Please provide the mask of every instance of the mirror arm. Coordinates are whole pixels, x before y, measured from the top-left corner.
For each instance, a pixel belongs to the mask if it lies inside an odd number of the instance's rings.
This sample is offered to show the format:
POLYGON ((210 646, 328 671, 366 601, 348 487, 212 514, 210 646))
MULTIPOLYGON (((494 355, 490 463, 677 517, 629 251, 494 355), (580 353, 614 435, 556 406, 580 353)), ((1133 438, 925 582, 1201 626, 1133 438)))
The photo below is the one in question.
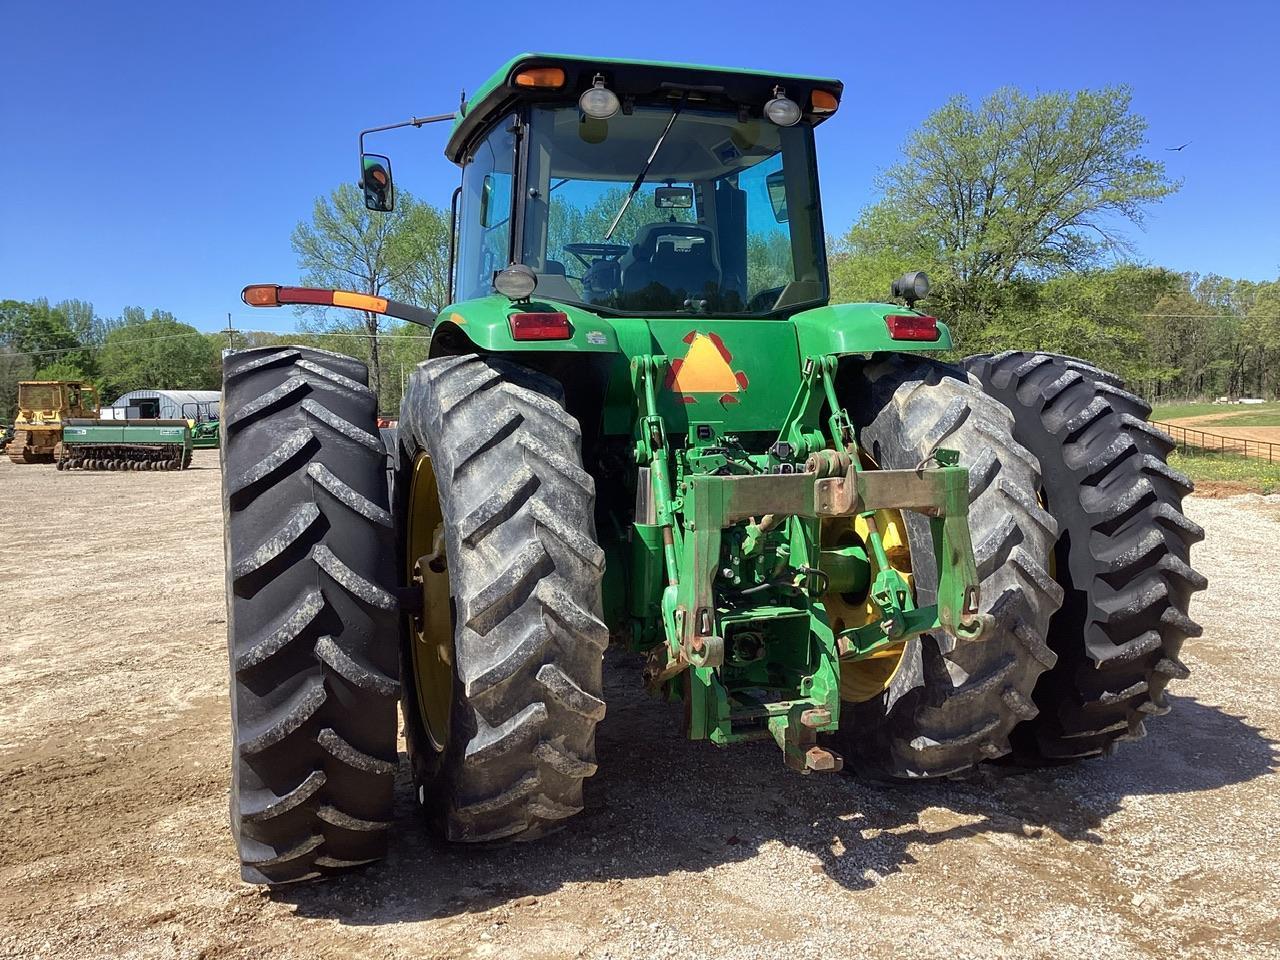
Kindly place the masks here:
POLYGON ((422 117, 412 117, 406 121, 367 128, 359 132, 359 152, 362 158, 365 152, 364 145, 365 136, 369 134, 412 126, 416 128, 426 124, 454 120, 457 116, 456 112, 422 117))

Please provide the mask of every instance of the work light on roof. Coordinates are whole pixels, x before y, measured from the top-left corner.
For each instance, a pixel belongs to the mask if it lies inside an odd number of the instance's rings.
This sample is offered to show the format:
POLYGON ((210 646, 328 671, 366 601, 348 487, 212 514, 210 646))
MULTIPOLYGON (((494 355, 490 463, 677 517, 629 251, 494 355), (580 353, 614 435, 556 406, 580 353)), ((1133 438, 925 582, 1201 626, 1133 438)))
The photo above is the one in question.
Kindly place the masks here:
POLYGON ((785 89, 781 86, 775 86, 772 99, 767 102, 764 107, 764 114, 770 121, 780 126, 791 126, 795 124, 801 119, 802 111, 796 102, 786 97, 785 89))
POLYGON ((593 79, 592 86, 582 93, 579 100, 579 105, 583 114, 593 119, 606 120, 614 116, 620 110, 620 101, 616 94, 607 88, 602 74, 596 74, 593 79))

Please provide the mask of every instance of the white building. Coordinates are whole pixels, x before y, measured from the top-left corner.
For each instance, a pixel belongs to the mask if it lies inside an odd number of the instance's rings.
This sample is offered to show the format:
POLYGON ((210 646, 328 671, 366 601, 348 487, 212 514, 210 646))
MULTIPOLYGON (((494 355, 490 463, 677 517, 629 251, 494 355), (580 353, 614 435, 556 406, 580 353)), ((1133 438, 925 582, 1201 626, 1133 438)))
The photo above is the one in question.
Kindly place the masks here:
POLYGON ((110 405, 101 407, 101 418, 106 419, 205 419, 218 416, 221 394, 216 390, 153 390, 141 389, 128 392, 115 399, 110 405))

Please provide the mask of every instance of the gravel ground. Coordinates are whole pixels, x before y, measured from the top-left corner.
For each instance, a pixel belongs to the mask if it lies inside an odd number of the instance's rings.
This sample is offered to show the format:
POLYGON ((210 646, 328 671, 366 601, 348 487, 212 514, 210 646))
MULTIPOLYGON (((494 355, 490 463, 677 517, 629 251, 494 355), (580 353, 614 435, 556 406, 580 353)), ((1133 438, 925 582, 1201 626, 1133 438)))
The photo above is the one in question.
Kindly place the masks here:
POLYGON ((639 689, 637 662, 612 655, 607 664, 609 713, 599 732, 600 772, 589 784, 588 808, 566 831, 536 844, 481 850, 442 849, 411 811, 407 780, 400 783, 395 851, 387 862, 359 874, 273 894, 240 884, 227 822, 228 726, 217 454, 201 452, 193 470, 180 474, 67 473, 0 460, 0 575, 6 585, 0 651, 0 957, 752 958, 757 957, 1271 957, 1280 956, 1280 794, 1275 743, 1280 734, 1280 646, 1272 606, 1280 592, 1274 557, 1280 534, 1280 497, 1190 501, 1188 513, 1209 531, 1193 560, 1212 580, 1192 611, 1206 630, 1185 652, 1193 678, 1174 687, 1172 714, 1150 723, 1150 736, 1105 760, 1027 774, 991 768, 966 781, 889 788, 840 777, 790 775, 769 744, 724 751, 680 739, 677 708, 649 700, 639 689))

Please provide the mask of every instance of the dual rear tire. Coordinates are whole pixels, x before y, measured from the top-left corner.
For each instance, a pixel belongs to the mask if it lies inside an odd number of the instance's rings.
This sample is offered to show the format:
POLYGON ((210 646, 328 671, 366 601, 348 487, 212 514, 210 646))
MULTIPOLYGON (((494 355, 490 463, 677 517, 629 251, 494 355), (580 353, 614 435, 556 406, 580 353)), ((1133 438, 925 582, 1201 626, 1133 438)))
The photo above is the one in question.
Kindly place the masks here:
MULTIPOLYGON (((595 771, 594 731, 603 714, 601 660, 609 635, 600 610, 604 558, 594 532, 595 481, 582 468, 580 431, 556 381, 505 359, 467 355, 429 360, 413 370, 391 452, 376 428, 375 401, 362 363, 324 351, 274 346, 235 353, 225 365, 223 459, 233 743, 231 816, 245 880, 275 884, 315 877, 376 859, 385 852, 397 768, 396 705, 401 700, 415 794, 449 839, 474 842, 537 838, 582 809, 582 781, 595 771), (388 490, 387 453, 395 474, 388 490)), ((1028 353, 969 360, 966 372, 930 360, 896 356, 847 360, 840 369, 839 391, 873 467, 913 469, 940 447, 957 450, 970 472, 970 523, 985 612, 995 624, 982 642, 958 644, 943 634, 910 641, 879 692, 844 706, 842 728, 829 739, 858 772, 893 779, 946 776, 1002 756, 1039 764, 1104 752, 1118 739, 1140 735, 1144 719, 1163 710, 1163 685, 1186 672, 1176 657, 1183 638, 1199 631, 1186 614, 1190 594, 1205 583, 1188 565, 1188 550, 1201 533, 1180 511, 1189 483, 1165 464, 1168 440, 1145 423, 1147 408, 1107 374, 1075 361, 1028 353)), ((909 512, 904 518, 918 603, 932 603, 937 581, 927 523, 909 512)))
MULTIPOLYGON (((881 778, 902 779, 964 772, 983 760, 1002 758, 1028 766, 1055 764, 1111 752, 1118 742, 1143 737, 1147 720, 1169 711, 1164 692, 1169 682, 1189 675, 1178 655, 1185 639, 1201 634, 1188 612, 1191 596, 1208 582, 1190 566, 1190 548, 1204 533, 1181 509, 1192 483, 1166 463, 1173 441, 1146 421, 1151 409, 1116 377, 1078 359, 1041 353, 1010 352, 966 360, 961 369, 907 356, 847 362, 841 369, 844 405, 859 422, 862 449, 881 467, 912 467, 939 446, 956 449, 970 472, 970 524, 985 610, 995 617, 995 630, 981 642, 956 645, 947 636, 925 636, 907 645, 900 664, 880 696, 844 707, 848 729, 832 739, 858 770, 881 778)), ((931 603, 937 578, 924 519, 905 515, 918 603, 931 603)))
POLYGON ((231 819, 245 881, 278 884, 334 872, 381 857, 386 849, 396 768, 397 604, 391 585, 392 519, 387 506, 382 447, 372 426, 375 402, 362 364, 337 354, 295 347, 272 347, 236 352, 224 365, 224 441, 222 454, 232 720, 231 819))
POLYGON ((1014 731, 1013 759, 1032 765, 1067 761, 1110 752, 1118 742, 1143 737, 1147 719, 1167 713, 1166 684, 1189 675, 1179 656, 1184 640, 1202 632, 1188 614, 1192 594, 1206 586, 1207 580, 1190 566, 1190 547, 1204 537, 1202 529, 1184 515, 1181 500, 1193 489, 1190 480, 1167 465, 1172 439, 1146 421, 1151 408, 1114 376, 1080 360, 1052 354, 1011 351, 967 360, 965 366, 989 394, 1012 411, 1016 434, 1037 457, 1044 473, 1039 494, 1062 528, 1054 552, 1054 572, 1065 598, 1050 624, 1046 639, 1058 663, 1041 677, 1033 696, 1039 714, 1014 731))
POLYGON ((223 467, 232 724, 231 819, 245 881, 278 884, 317 877, 376 859, 385 854, 398 761, 396 707, 402 698, 415 793, 451 840, 530 839, 554 829, 582 808, 582 780, 595 771, 594 730, 604 711, 601 671, 608 631, 600 617, 603 555, 594 538, 594 481, 581 467, 580 432, 554 381, 508 362, 469 356, 428 361, 413 371, 394 444, 395 480, 389 491, 385 449, 364 365, 345 357, 295 346, 236 352, 224 365, 223 467), (414 515, 437 517, 439 555, 432 558, 447 580, 438 610, 447 610, 444 638, 425 628, 418 571, 431 569, 411 535, 414 515), (445 691, 421 696, 434 649, 445 650, 445 691), (447 720, 432 732, 425 706, 432 698, 447 703, 447 720), (423 474, 445 482, 414 483, 423 474))
MULTIPOLYGON (((1036 498, 1041 476, 1035 458, 1014 437, 1014 423, 1008 411, 959 370, 926 358, 894 355, 870 360, 851 359, 840 366, 838 381, 839 398, 858 426, 860 445, 872 468, 914 469, 940 448, 958 451, 960 465, 969 468, 969 524, 980 581, 980 612, 992 615, 991 627, 979 642, 960 642, 940 631, 907 642, 894 672, 877 695, 841 705, 841 730, 829 740, 855 772, 880 779, 911 779, 956 774, 1008 753, 1011 731, 1036 712, 1031 698, 1038 679, 1056 660, 1042 639, 1063 595, 1048 570, 1058 527, 1036 498)), ((938 576, 927 518, 905 511, 904 516, 917 604, 935 602, 938 576)))
POLYGON ((594 729, 604 714, 601 664, 609 633, 600 616, 604 553, 594 540, 594 480, 582 467, 579 424, 565 410, 558 382, 504 359, 466 355, 428 360, 413 370, 399 423, 395 498, 405 583, 417 573, 438 611, 448 602, 449 618, 404 618, 403 660, 405 729, 417 797, 449 840, 474 842, 533 838, 555 829, 582 809, 582 780, 596 771, 594 729), (414 524, 425 516, 434 530, 415 531, 414 524), (433 590, 432 577, 445 579, 433 590), (419 563, 429 553, 435 562, 419 563))

